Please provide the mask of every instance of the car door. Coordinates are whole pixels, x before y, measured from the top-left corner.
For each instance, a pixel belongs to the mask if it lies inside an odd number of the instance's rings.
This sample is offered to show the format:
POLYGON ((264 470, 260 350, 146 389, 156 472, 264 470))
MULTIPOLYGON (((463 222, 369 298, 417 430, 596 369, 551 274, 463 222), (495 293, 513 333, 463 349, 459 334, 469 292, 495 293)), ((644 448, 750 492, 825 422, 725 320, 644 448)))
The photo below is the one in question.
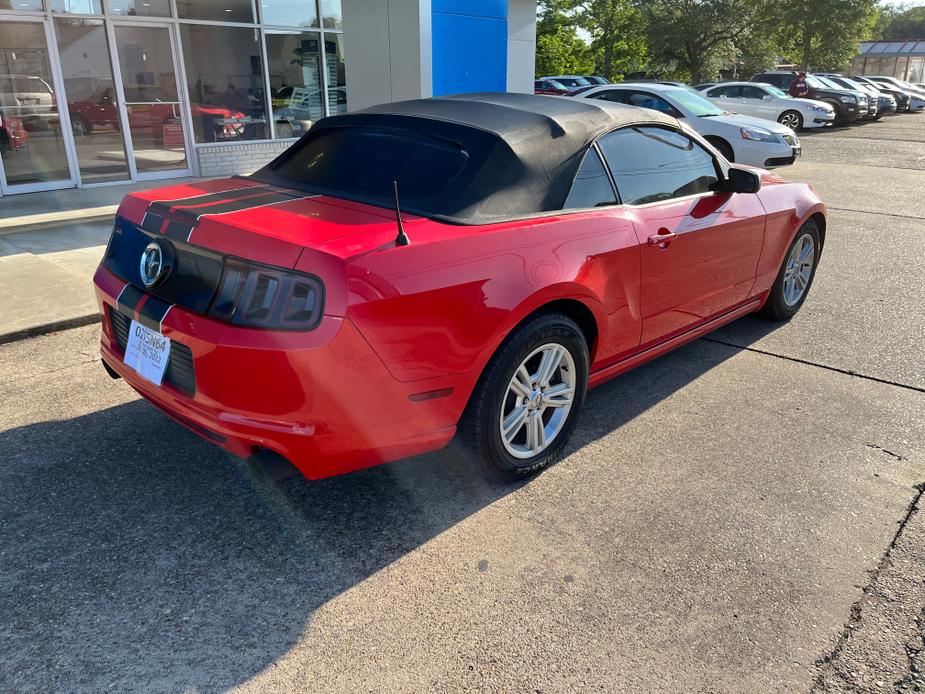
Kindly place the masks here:
POLYGON ((712 101, 722 108, 732 112, 740 112, 742 104, 740 99, 741 89, 740 85, 720 85, 706 90, 706 96, 712 101))
POLYGON ((743 85, 741 93, 742 102, 747 105, 749 115, 776 121, 778 115, 776 101, 763 87, 748 85, 743 85))
POLYGON ((682 332, 743 303, 751 293, 765 232, 765 212, 757 196, 724 192, 722 166, 698 140, 682 132, 657 126, 629 126, 603 136, 598 143, 616 184, 618 194, 636 230, 641 248, 641 274, 640 297, 643 345, 654 343, 682 332))
POLYGON ((622 88, 606 90, 595 94, 591 98, 601 99, 654 110, 661 112, 676 118, 684 117, 678 110, 662 97, 643 89, 622 88))

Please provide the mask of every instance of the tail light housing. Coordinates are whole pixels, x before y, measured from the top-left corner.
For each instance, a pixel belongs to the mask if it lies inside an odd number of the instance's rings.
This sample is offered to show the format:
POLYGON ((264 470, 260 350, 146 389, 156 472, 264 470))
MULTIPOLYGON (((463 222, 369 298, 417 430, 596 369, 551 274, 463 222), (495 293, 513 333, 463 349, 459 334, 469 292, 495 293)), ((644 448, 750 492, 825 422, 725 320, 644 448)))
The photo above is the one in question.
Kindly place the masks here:
POLYGON ((311 330, 319 324, 323 313, 324 297, 324 288, 321 280, 312 275, 257 265, 240 259, 226 258, 218 287, 208 311, 209 316, 241 326, 277 330, 311 330))

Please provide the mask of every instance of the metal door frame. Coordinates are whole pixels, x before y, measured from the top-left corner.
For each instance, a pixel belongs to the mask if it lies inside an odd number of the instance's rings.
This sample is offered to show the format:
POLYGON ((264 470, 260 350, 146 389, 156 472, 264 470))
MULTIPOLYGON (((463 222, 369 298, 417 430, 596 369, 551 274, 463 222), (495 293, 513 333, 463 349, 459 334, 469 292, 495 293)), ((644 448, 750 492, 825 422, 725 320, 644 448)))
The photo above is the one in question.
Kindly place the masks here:
POLYGON ((125 143, 131 181, 141 182, 174 178, 187 177, 192 175, 192 152, 191 148, 192 124, 189 119, 190 109, 186 101, 185 87, 183 75, 179 70, 178 56, 179 48, 177 39, 176 22, 137 20, 121 21, 117 19, 111 19, 106 22, 108 40, 118 100, 118 108, 121 126, 126 134, 125 143), (166 29, 168 33, 168 40, 175 77, 180 121, 183 128, 186 168, 180 169, 139 173, 137 168, 128 117, 127 104, 124 92, 124 87, 116 37, 116 27, 140 27, 159 29, 166 29))
POLYGON ((79 186, 79 177, 76 152, 67 105, 67 99, 60 67, 60 58, 50 17, 37 15, 27 16, 4 15, 2 19, 6 22, 18 22, 37 25, 41 25, 45 39, 47 54, 55 97, 69 178, 56 181, 16 184, 7 184, 2 159, 0 157, 0 196, 73 188, 79 186))

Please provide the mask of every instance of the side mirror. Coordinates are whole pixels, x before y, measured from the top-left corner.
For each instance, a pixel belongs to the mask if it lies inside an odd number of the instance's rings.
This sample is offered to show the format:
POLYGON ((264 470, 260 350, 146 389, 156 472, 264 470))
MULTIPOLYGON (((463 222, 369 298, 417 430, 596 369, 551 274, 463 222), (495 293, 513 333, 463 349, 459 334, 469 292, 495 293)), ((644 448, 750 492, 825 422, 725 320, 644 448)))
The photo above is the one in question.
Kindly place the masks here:
POLYGON ((773 96, 768 94, 768 95, 763 96, 762 99, 764 101, 771 101, 775 98, 773 96))
POLYGON ((758 192, 761 187, 761 179, 759 175, 753 171, 731 166, 728 171, 727 186, 728 191, 734 193, 753 194, 758 192))

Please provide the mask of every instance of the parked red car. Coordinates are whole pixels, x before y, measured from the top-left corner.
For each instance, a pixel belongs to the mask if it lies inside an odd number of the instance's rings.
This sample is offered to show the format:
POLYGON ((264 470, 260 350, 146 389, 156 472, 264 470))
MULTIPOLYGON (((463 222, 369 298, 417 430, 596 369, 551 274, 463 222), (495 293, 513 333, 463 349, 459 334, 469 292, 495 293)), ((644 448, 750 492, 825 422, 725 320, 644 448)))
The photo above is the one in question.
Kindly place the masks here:
POLYGON ((580 414, 587 389, 755 310, 782 321, 794 315, 807 296, 826 236, 826 209, 807 184, 788 183, 773 173, 731 165, 698 135, 668 115, 607 102, 509 94, 480 94, 403 102, 319 120, 302 139, 255 175, 179 185, 127 195, 94 282, 103 316, 102 355, 107 369, 187 428, 241 457, 272 450, 311 478, 324 477, 439 448, 456 436, 503 477, 518 478, 546 467, 561 454, 580 414))

